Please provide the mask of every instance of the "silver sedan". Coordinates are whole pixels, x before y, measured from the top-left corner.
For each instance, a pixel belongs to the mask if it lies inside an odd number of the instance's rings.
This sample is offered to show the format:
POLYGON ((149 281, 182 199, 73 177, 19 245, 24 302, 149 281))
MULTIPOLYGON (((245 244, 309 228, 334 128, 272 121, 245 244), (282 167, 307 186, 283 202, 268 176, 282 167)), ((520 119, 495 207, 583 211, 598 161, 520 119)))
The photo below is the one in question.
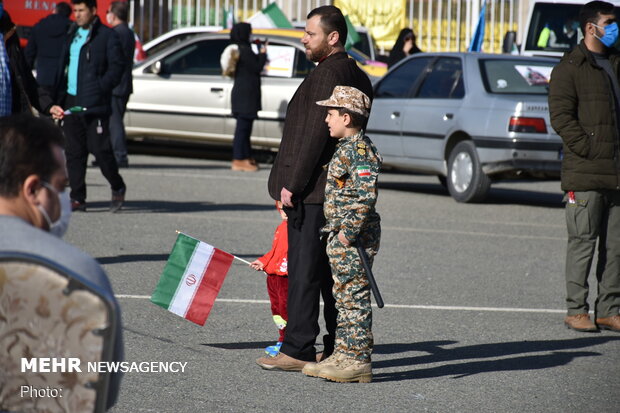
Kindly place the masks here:
MULTIPOLYGON (((133 71, 133 92, 128 103, 125 122, 128 139, 133 140, 151 139, 216 144, 231 146, 236 122, 231 115, 230 96, 234 80, 221 75, 220 57, 226 46, 230 44, 229 34, 216 34, 200 34, 166 48, 137 65, 133 71)), ((303 79, 316 66, 306 58, 304 48, 300 41, 303 31, 275 29, 271 30, 255 30, 254 35, 262 41, 269 39, 268 54, 269 63, 262 78, 262 110, 254 124, 251 140, 253 147, 278 148, 280 141, 287 104, 303 79)))
POLYGON ((550 126, 547 100, 549 76, 558 59, 472 53, 448 53, 414 55, 402 61, 375 85, 375 97, 366 131, 384 157, 384 166, 437 175, 458 202, 478 202, 484 200, 493 181, 502 179, 559 177, 562 154, 562 141, 550 126))

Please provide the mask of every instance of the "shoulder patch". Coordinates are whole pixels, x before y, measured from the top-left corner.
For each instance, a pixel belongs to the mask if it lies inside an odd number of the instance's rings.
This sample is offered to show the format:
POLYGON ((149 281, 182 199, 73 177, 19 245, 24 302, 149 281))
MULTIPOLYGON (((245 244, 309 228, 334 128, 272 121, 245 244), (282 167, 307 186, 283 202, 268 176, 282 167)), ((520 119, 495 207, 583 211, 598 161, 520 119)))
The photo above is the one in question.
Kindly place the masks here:
POLYGON ((357 173, 359 177, 362 177, 371 176, 371 172, 370 167, 369 165, 361 165, 357 167, 357 173))

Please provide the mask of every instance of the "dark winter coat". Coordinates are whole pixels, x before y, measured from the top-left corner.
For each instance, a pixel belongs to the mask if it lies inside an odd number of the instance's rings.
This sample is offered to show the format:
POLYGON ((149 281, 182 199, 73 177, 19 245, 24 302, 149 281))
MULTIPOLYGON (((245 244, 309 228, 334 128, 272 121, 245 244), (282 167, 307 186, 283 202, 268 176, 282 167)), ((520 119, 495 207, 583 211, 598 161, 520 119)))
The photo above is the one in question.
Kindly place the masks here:
MULTIPOLYGON (((562 189, 566 191, 580 191, 606 189, 620 189, 619 131, 617 121, 615 98, 610 80, 606 72, 596 62, 594 57, 581 42, 577 47, 565 54, 561 61, 554 69, 551 75, 549 94, 549 106, 552 126, 563 140, 562 189)), ((610 57, 610 62, 615 72, 619 74, 620 55, 613 53, 610 57)))
MULTIPOLYGON (((76 105, 88 108, 88 115, 109 115, 111 111, 111 97, 113 88, 119 84, 123 71, 124 65, 119 38, 115 31, 103 25, 96 16, 88 36, 88 38, 80 51, 78 73, 77 97, 76 105)), ((67 96, 68 69, 70 54, 70 46, 78 28, 76 24, 73 24, 65 43, 61 57, 61 68, 55 88, 55 102, 63 105, 67 96)))
POLYGON ((133 92, 132 79, 133 58, 136 44, 134 33, 129 27, 127 23, 120 23, 112 29, 118 34, 121 45, 121 50, 123 54, 123 58, 124 68, 120 83, 114 88, 113 93, 114 96, 127 97, 133 92))
POLYGON ((246 23, 237 23, 231 31, 231 42, 238 44, 239 58, 235 68, 234 84, 231 93, 231 109, 234 116, 242 115, 240 116, 255 118, 258 111, 262 109, 261 100, 261 73, 266 62, 266 53, 255 54, 252 50, 249 42, 250 38, 251 26, 246 23))
POLYGON ((37 80, 40 86, 53 87, 57 74, 61 53, 71 22, 67 17, 59 14, 52 14, 35 24, 31 30, 29 40, 24 52, 27 61, 31 68, 36 69, 37 75, 37 80))
POLYGON ((327 107, 316 105, 316 101, 328 99, 331 95, 335 86, 339 85, 356 87, 372 99, 373 95, 372 87, 368 77, 344 51, 327 57, 309 74, 299 87, 289 103, 280 148, 269 177, 268 187, 271 197, 276 200, 280 200, 280 194, 283 186, 292 192, 296 201, 302 200, 309 204, 320 204, 324 203, 327 171, 326 167, 334 153, 337 139, 331 138, 325 120, 327 107))

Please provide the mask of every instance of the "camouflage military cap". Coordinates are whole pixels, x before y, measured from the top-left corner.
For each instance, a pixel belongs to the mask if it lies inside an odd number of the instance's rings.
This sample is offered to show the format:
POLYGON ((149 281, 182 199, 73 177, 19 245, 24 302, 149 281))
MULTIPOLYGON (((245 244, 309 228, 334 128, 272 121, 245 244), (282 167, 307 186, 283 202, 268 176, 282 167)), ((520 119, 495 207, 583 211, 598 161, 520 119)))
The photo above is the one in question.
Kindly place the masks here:
POLYGON ((370 100, 368 96, 358 89, 350 86, 335 86, 331 96, 327 100, 317 101, 316 104, 318 105, 336 108, 345 108, 351 111, 359 114, 365 117, 369 117, 370 104, 370 100))

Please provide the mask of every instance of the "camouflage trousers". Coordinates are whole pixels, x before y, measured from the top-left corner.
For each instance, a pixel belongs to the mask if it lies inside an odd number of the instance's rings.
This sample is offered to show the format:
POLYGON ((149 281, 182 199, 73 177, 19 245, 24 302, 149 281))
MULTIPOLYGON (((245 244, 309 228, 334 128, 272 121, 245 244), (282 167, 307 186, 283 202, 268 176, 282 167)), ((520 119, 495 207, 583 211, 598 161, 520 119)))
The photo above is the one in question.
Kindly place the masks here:
MULTIPOLYGON (((356 245, 345 246, 338 239, 336 231, 329 234, 327 245, 327 251, 334 281, 333 292, 338 313, 334 351, 344 353, 349 357, 364 361, 370 361, 373 345, 372 325, 371 292, 368 280, 358 253, 356 245)), ((372 267, 373 259, 379 249, 381 229, 379 222, 359 235, 369 259, 369 263, 372 267)))

